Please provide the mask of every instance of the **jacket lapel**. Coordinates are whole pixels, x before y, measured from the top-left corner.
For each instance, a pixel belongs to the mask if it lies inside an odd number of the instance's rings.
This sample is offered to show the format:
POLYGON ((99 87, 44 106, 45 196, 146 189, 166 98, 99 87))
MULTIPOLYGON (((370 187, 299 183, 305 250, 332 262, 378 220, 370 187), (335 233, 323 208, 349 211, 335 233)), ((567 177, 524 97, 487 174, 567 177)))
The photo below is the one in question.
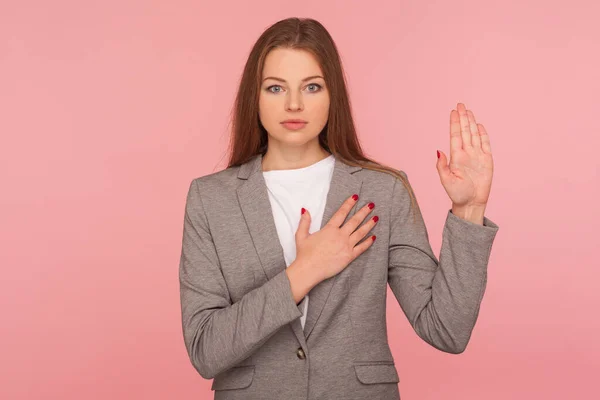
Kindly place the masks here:
MULTIPOLYGON (((262 155, 258 154, 247 162, 241 165, 237 177, 246 181, 237 190, 239 204, 265 274, 269 280, 286 268, 283 250, 279 240, 268 195, 267 187, 262 174, 262 155)), ((325 225, 346 199, 355 193, 360 195, 362 180, 353 173, 363 168, 347 165, 336 158, 330 187, 327 197, 322 221, 320 229, 325 225)), ((305 326, 303 332, 300 317, 291 324, 293 330, 301 344, 305 347, 306 341, 321 314, 338 274, 319 283, 309 293, 308 311, 305 326)), ((356 212, 356 205, 349 214, 346 220, 356 212)))
MULTIPOLYGON (((363 168, 347 165, 336 158, 333 174, 320 228, 321 230, 346 199, 355 194, 360 194, 362 179, 353 173, 363 168)), ((307 317, 304 329, 305 336, 307 340, 319 318, 328 298, 332 288, 339 274, 337 274, 316 285, 309 293, 307 317)), ((356 204, 351 210, 342 224, 354 215, 357 209, 356 204)))

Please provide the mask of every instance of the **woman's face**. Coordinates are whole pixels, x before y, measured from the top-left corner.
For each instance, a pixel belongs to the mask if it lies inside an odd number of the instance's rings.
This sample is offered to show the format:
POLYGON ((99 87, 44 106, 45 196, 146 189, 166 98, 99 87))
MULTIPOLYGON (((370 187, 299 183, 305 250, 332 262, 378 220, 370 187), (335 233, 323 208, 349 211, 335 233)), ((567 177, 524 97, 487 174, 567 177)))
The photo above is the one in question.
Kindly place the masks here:
POLYGON ((330 103, 329 93, 325 85, 322 71, 317 61, 312 54, 304 50, 280 48, 276 48, 267 55, 262 74, 259 101, 259 117, 262 124, 269 134, 269 146, 274 139, 282 145, 305 145, 314 140, 318 141, 318 135, 327 123, 330 103), (300 119, 308 122, 298 129, 284 126, 283 122, 289 119, 300 119))

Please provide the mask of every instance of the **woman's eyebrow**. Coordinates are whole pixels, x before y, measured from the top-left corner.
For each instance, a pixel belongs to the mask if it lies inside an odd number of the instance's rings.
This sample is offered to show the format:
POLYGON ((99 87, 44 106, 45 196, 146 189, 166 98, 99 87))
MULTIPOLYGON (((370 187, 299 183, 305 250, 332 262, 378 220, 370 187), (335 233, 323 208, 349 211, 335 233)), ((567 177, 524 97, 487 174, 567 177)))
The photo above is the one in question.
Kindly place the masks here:
MULTIPOLYGON (((322 76, 318 75, 314 75, 314 76, 307 77, 301 80, 301 82, 304 82, 315 78, 319 78, 324 79, 322 76)), ((287 83, 284 79, 276 77, 267 77, 262 80, 264 81, 268 79, 270 79, 282 82, 287 83)))

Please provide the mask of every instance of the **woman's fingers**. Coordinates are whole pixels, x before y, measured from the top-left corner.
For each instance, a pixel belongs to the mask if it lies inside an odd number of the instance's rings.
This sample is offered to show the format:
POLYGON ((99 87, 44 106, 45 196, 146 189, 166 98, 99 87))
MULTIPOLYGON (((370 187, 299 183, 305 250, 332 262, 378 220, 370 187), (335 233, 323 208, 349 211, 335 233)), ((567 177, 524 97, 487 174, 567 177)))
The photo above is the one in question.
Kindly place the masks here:
POLYGON ((355 197, 350 197, 344 201, 341 207, 337 210, 326 224, 327 225, 331 225, 337 227, 335 228, 339 228, 345 220, 350 211, 355 204, 358 199, 358 195, 352 195, 355 197))
POLYGON ((352 218, 345 223, 341 228, 342 232, 346 233, 346 236, 350 236, 365 219, 376 205, 372 201, 364 206, 354 214, 352 218))
POLYGON ((358 245, 355 245, 364 238, 368 234, 378 221, 379 217, 375 216, 370 219, 357 229, 357 228, 371 212, 376 205, 372 202, 368 203, 355 213, 351 219, 344 223, 350 211, 358 199, 358 195, 353 195, 347 199, 328 221, 326 225, 333 226, 339 229, 343 233, 342 237, 347 238, 353 249, 353 254, 355 258, 367 249, 371 245, 374 240, 371 236, 358 245))
POLYGON ((467 115, 469 123, 469 126, 471 134, 471 139, 472 145, 475 149, 480 150, 481 148, 481 140, 480 135, 478 131, 478 127, 476 122, 475 117, 471 110, 467 110, 467 115))
POLYGON ((460 125, 460 120, 459 115, 457 111, 453 109, 450 116, 450 158, 457 152, 455 151, 461 150, 463 146, 460 125))
POLYGON ((353 247, 368 234, 373 228, 376 224, 379 219, 378 215, 373 217, 369 219, 369 220, 353 233, 350 236, 350 243, 353 247))
POLYGON ((353 247, 353 255, 354 259, 355 259, 369 248, 373 243, 375 239, 375 235, 371 235, 373 236, 368 237, 359 244, 353 247))
POLYGON ((491 147, 490 141, 487 132, 482 124, 477 124, 480 135, 481 142, 484 153, 490 154, 492 152, 491 147))
POLYGON ((466 108, 463 103, 458 103, 457 109, 459 116, 460 126, 462 141, 462 148, 466 149, 473 146, 471 134, 469 121, 466 108))

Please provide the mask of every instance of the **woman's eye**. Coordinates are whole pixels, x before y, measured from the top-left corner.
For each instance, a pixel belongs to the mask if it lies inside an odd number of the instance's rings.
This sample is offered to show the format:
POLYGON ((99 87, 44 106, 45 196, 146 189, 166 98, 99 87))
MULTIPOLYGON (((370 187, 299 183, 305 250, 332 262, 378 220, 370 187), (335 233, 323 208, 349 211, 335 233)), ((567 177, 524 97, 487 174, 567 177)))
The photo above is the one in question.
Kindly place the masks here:
MULTIPOLYGON (((281 89, 281 85, 270 85, 272 86, 267 87, 267 91, 271 92, 272 93, 279 93, 280 91, 281 90, 275 91, 271 89, 275 88, 281 89)), ((319 91, 322 87, 321 85, 312 83, 314 84, 310 84, 306 86, 309 87, 314 87, 318 88, 314 90, 309 90, 309 92, 315 92, 319 91)))
POLYGON ((314 92, 315 92, 321 89, 321 85, 317 84, 310 84, 308 85, 309 87, 312 86, 318 87, 318 89, 314 90, 311 91, 314 92))

